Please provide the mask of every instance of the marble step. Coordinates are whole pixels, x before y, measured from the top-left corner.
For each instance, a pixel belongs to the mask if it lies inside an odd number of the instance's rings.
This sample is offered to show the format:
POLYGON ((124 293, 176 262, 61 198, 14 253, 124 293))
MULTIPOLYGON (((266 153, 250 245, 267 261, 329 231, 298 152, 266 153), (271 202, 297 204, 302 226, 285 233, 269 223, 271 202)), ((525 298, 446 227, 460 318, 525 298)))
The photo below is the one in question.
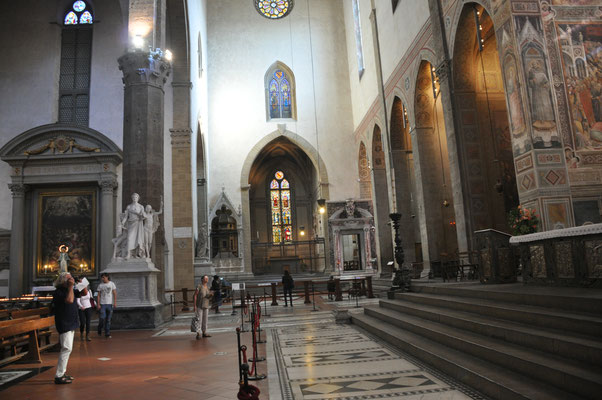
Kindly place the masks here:
POLYGON ((502 340, 519 345, 594 365, 602 365, 602 338, 594 339, 572 336, 564 331, 558 332, 541 328, 535 328, 528 325, 493 318, 472 313, 436 307, 398 300, 380 300, 380 306, 384 308, 462 329, 468 330, 489 337, 502 340))
POLYGON ((481 392, 494 399, 513 400, 517 399, 524 400, 528 399, 533 400, 575 400, 579 398, 573 395, 498 366, 402 329, 378 319, 364 314, 352 314, 352 322, 411 355, 442 371, 451 377, 471 387, 476 388, 481 392))
POLYGON ((517 304, 551 308, 602 317, 602 290, 598 289, 535 287, 526 288, 523 284, 485 285, 478 283, 455 285, 431 285, 413 281, 412 286, 412 292, 454 296, 479 299, 500 301, 517 304))
POLYGON ((490 362, 515 372, 563 389, 587 398, 596 398, 602 391, 602 372, 593 370, 586 365, 552 356, 515 345, 442 324, 411 316, 393 310, 376 307, 366 307, 364 311, 366 315, 373 317, 436 342, 490 362))
POLYGON ((591 336, 593 338, 599 338, 602 331, 602 318, 588 315, 578 314, 541 307, 508 303, 483 299, 465 298, 454 296, 417 293, 397 293, 394 298, 401 300, 427 305, 474 313, 490 317, 537 326, 560 330, 568 332, 591 336))

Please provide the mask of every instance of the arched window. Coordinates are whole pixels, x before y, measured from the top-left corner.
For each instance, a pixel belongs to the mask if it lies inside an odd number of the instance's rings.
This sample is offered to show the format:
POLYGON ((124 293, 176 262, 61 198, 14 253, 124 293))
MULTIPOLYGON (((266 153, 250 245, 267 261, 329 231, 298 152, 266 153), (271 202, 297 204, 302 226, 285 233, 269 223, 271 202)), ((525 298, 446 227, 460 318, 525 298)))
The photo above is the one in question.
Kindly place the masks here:
POLYGON ((285 177, 283 171, 278 171, 274 174, 274 178, 269 185, 272 233, 272 243, 284 243, 292 241, 292 224, 291 187, 289 182, 285 177))
POLYGON ((286 71, 284 66, 277 63, 267 72, 266 77, 267 120, 276 119, 295 119, 294 79, 290 73, 286 71))
POLYGON ((93 11, 86 1, 78 0, 73 2, 65 12, 63 20, 64 28, 62 32, 60 79, 59 84, 59 110, 58 121, 62 123, 69 123, 87 126, 89 121, 89 96, 92 37, 93 11))

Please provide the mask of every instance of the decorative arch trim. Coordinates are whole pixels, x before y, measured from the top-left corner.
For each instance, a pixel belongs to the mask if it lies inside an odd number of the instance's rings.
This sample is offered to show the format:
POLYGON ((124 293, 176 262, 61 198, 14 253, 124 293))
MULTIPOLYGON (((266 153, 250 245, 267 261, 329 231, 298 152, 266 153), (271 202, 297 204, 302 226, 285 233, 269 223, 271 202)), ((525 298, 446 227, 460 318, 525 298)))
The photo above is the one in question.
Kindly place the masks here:
POLYGON ((39 157, 45 157, 49 154, 68 156, 72 157, 89 153, 112 153, 121 160, 123 151, 110 139, 100 132, 87 127, 64 124, 49 124, 36 127, 19 134, 3 146, 0 150, 0 157, 5 160, 29 159, 39 157), (57 140, 61 139, 60 148, 57 140), (66 138, 66 144, 62 143, 66 138))
POLYGON ((328 174, 325 164, 315 148, 305 139, 296 133, 286 130, 283 131, 277 130, 263 137, 249 152, 243 164, 241 175, 241 188, 247 188, 249 185, 249 179, 251 170, 253 163, 263 148, 271 142, 281 137, 285 137, 304 151, 311 161, 316 171, 319 171, 319 185, 326 190, 322 190, 322 197, 328 201, 328 174))

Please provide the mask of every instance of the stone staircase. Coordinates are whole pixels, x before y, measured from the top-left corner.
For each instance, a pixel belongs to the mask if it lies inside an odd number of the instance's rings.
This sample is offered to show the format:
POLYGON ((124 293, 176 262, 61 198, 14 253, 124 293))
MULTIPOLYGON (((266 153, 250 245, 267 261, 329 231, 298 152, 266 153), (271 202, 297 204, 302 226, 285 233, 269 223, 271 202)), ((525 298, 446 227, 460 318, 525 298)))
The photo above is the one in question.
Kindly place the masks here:
POLYGON ((581 398, 602 399, 602 289, 535 288, 521 285, 496 285, 488 286, 476 284, 414 285, 412 293, 398 293, 394 300, 380 300, 379 305, 366 307, 363 314, 352 314, 353 323, 465 384, 495 399, 574 399, 581 398))

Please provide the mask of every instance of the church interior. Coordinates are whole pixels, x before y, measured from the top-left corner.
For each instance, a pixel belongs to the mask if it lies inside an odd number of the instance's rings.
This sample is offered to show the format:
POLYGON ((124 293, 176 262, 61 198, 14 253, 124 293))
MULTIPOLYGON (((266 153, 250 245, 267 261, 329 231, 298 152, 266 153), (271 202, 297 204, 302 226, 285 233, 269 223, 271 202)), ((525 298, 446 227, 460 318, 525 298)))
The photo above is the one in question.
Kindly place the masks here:
POLYGON ((602 392, 602 1, 596 0, 25 0, 0 2, 0 47, 6 56, 0 82, 0 396, 16 398, 58 397, 180 399, 597 399, 602 392), (51 382, 65 346, 54 301, 65 273, 88 285, 101 313, 91 312, 92 339, 76 333, 69 361, 69 386, 51 382), (101 306, 102 273, 115 284, 110 315, 101 306), (200 299, 206 279, 212 291, 209 308, 200 299))

